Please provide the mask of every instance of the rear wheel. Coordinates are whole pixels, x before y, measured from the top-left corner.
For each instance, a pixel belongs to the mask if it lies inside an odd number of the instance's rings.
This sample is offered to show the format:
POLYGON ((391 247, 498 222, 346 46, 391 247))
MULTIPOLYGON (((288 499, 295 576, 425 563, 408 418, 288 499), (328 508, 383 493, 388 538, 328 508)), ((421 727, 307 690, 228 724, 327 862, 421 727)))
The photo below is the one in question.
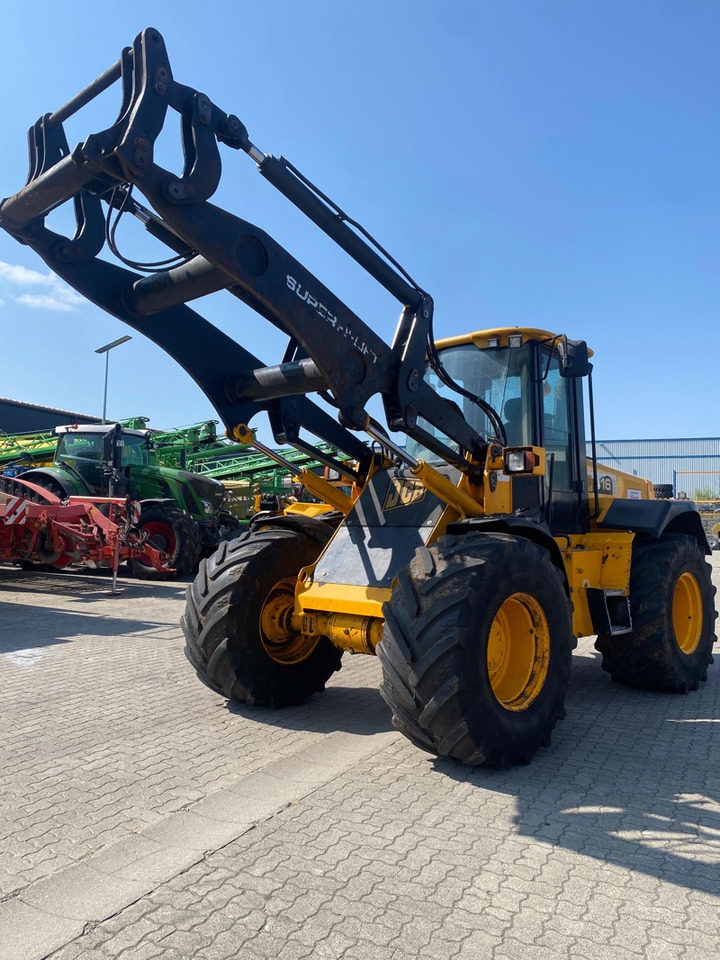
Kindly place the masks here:
POLYGON ((60 483, 52 477, 45 477, 37 484, 62 500, 66 498, 68 495, 60 483))
POLYGON ((244 528, 240 520, 232 514, 226 511, 221 511, 218 515, 218 537, 220 541, 233 539, 241 534, 244 528))
MULTIPOLYGON (((0 488, 3 492, 35 502, 47 502, 46 498, 32 490, 21 482, 17 482, 13 479, 3 477, 0 488)), ((34 476, 30 474, 21 474, 20 478, 28 481, 56 496, 59 500, 64 500, 68 495, 62 486, 54 477, 46 475, 34 476)))
POLYGON ((630 608, 633 632, 619 636, 599 635, 595 647, 603 654, 602 667, 611 674, 613 680, 634 687, 683 693, 697 688, 700 681, 706 680, 708 664, 712 663, 715 611, 714 602, 715 588, 712 583, 710 566, 696 540, 689 536, 667 535, 660 540, 639 543, 633 552, 630 583, 630 608))
POLYGON ((394 725, 414 742, 428 751, 472 765, 504 766, 527 761, 541 745, 547 745, 557 720, 562 718, 575 640, 572 633, 570 607, 559 573, 546 550, 526 540, 505 534, 471 534, 464 538, 442 537, 434 546, 419 549, 407 569, 399 575, 397 585, 384 611, 386 618, 383 638, 376 651, 383 667, 382 695, 392 709, 394 725))
POLYGON ((197 523, 192 518, 175 507, 158 505, 142 508, 137 527, 150 545, 168 555, 166 566, 174 568, 172 572, 159 571, 153 567, 148 556, 142 554, 130 562, 131 571, 142 580, 169 580, 185 574, 192 570, 196 562, 200 546, 200 535, 197 523))
POLYGON ((233 539, 243 532, 243 525, 235 516, 226 511, 219 511, 212 527, 202 527, 202 540, 198 559, 207 558, 217 549, 220 542, 233 539))
POLYGON ((203 682, 226 697, 252 704, 275 707, 301 703, 314 692, 322 691, 328 678, 340 668, 342 653, 327 638, 309 638, 294 632, 290 623, 298 574, 303 567, 314 563, 332 532, 329 528, 316 539, 296 529, 269 527, 220 544, 215 554, 201 562, 199 573, 187 592, 187 604, 181 623, 186 639, 185 654, 203 682))

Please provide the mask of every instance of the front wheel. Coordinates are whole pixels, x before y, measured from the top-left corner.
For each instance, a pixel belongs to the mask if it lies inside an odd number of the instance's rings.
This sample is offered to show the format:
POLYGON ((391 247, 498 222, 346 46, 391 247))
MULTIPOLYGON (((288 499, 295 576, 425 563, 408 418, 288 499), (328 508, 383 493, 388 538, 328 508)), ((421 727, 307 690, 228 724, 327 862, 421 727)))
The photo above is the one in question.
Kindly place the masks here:
POLYGON ((197 523, 189 516, 176 507, 161 505, 155 505, 142 509, 137 528, 151 546, 167 555, 166 566, 172 568, 172 572, 157 570, 150 561, 149 556, 142 554, 130 562, 131 571, 140 579, 151 580, 169 580, 185 574, 192 570, 197 560, 200 547, 200 535, 197 523))
POLYGON ((313 693, 322 691, 331 674, 340 669, 341 653, 327 638, 308 637, 293 631, 291 620, 298 574, 302 568, 315 562, 332 532, 325 524, 318 524, 318 537, 295 529, 267 527, 222 543, 211 557, 201 562, 198 575, 187 591, 186 609, 181 621, 186 640, 185 654, 203 682, 226 697, 251 704, 273 707, 300 704, 313 693))
POLYGON ((570 606, 560 574, 545 549, 524 539, 505 534, 493 533, 442 538, 429 548, 419 548, 412 562, 399 576, 390 601, 385 606, 385 629, 377 651, 383 670, 382 695, 392 709, 394 725, 419 746, 442 757, 457 759, 468 765, 504 766, 528 761, 540 746, 549 744, 551 733, 558 719, 562 719, 575 639, 572 634, 570 606))
POLYGON ((595 646, 603 654, 602 667, 611 674, 612 679, 627 686, 683 693, 698 688, 699 682, 706 680, 708 664, 712 663, 715 611, 714 602, 715 588, 712 583, 710 565, 706 562, 702 549, 694 538, 682 535, 667 535, 659 540, 640 542, 633 550, 630 581, 630 606, 632 633, 613 636, 599 635, 595 646))

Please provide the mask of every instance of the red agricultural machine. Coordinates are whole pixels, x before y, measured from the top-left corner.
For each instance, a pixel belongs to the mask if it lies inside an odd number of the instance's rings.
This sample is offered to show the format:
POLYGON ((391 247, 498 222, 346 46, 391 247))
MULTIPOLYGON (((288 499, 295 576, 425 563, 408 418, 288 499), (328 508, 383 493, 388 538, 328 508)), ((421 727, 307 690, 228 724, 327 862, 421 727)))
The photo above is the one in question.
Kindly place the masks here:
POLYGON ((71 497, 63 500, 37 485, 18 478, 0 478, 0 561, 18 563, 31 567, 60 569, 78 564, 93 568, 107 568, 113 571, 113 592, 115 587, 115 577, 120 564, 137 559, 159 571, 168 572, 167 556, 153 547, 138 527, 140 509, 138 504, 126 498, 71 497))

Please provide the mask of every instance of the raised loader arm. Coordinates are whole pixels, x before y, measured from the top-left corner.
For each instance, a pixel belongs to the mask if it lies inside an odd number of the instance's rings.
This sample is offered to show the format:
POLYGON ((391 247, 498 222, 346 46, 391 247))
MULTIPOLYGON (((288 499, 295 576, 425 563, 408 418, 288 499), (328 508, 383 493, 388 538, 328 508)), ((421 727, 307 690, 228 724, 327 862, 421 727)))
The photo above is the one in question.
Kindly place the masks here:
POLYGON ((176 360, 205 392, 230 433, 239 434, 257 412, 267 411, 276 440, 316 452, 299 434, 302 428, 345 451, 365 471, 371 454, 354 433, 371 425, 365 406, 372 395, 381 394, 389 428, 416 438, 449 463, 474 476, 485 458, 486 440, 468 425, 458 405, 438 395, 421 377, 429 344, 432 355, 432 301, 384 251, 368 242, 369 237, 284 159, 264 154, 252 144, 240 119, 219 109, 206 95, 174 80, 161 34, 146 28, 116 64, 62 108, 39 119, 29 132, 30 173, 26 186, 0 204, 0 226, 37 251, 51 269, 91 301, 153 340, 176 360), (209 202, 222 176, 219 143, 248 153, 264 176, 402 303, 402 311, 392 345, 388 345, 334 293, 263 230, 209 202), (289 336, 282 363, 268 367, 244 346, 216 328, 187 303, 224 288, 289 336), (135 215, 173 254, 164 268, 149 271, 119 255, 114 238, 118 220, 125 212, 135 215), (70 150, 62 123, 118 80, 122 86, 122 102, 116 123, 70 150), (180 114, 184 169, 179 176, 155 162, 155 145, 171 109, 180 114), (77 229, 72 239, 51 231, 44 222, 50 212, 72 199, 77 229), (339 423, 305 395, 323 393, 339 409, 339 423), (420 416, 453 442, 450 446, 417 424, 420 416), (106 245, 124 266, 99 258, 106 245), (149 208, 133 199, 134 188, 145 195, 149 208))

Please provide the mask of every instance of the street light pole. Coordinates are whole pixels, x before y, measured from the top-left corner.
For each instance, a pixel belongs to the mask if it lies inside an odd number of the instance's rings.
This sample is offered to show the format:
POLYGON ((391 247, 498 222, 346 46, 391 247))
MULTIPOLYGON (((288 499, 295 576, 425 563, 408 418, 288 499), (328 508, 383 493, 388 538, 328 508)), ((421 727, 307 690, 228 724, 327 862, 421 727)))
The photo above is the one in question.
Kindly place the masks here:
POLYGON ((102 424, 106 423, 106 408, 108 381, 109 359, 109 354, 110 350, 132 339, 131 335, 125 335, 95 350, 99 354, 105 353, 106 360, 104 386, 103 401, 102 424))

